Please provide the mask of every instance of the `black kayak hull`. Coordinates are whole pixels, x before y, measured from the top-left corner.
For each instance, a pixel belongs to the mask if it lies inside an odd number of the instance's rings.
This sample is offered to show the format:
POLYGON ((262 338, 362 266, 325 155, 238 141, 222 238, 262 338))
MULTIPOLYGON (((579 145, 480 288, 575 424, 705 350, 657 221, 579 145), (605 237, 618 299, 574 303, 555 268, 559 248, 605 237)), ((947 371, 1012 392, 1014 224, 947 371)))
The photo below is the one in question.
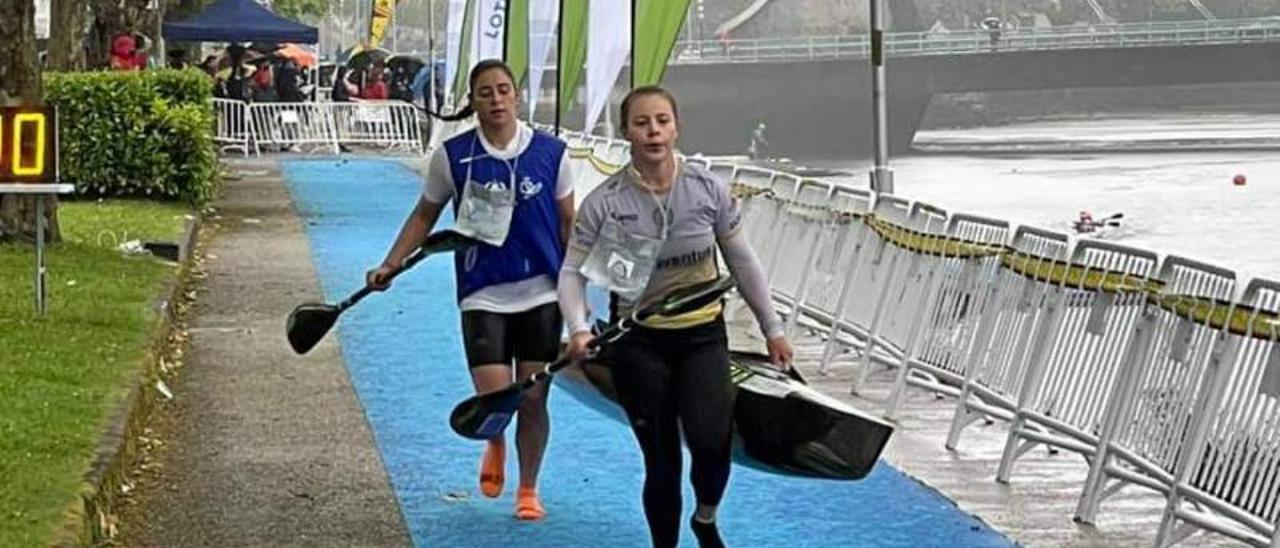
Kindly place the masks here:
MULTIPOLYGON (((776 474, 839 480, 856 480, 868 475, 894 430, 890 424, 819 392, 805 384, 798 374, 784 374, 771 367, 762 356, 734 352, 732 356, 731 379, 737 390, 734 417, 734 445, 733 460, 740 465, 776 474)), ((616 399, 613 379, 608 365, 598 362, 590 362, 570 367, 557 374, 555 383, 579 401, 624 425, 628 422, 616 399)))

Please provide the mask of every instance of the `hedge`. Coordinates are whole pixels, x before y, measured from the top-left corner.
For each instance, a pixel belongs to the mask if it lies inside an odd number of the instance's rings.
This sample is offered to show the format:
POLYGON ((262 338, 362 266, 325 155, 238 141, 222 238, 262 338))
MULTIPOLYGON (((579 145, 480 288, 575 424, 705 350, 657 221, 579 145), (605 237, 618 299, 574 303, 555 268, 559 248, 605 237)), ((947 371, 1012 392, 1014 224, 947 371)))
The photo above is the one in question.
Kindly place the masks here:
POLYGON ((184 200, 197 207, 207 205, 213 198, 216 188, 216 154, 213 140, 212 81, 198 70, 150 70, 138 72, 103 72, 49 73, 45 75, 45 101, 59 109, 61 178, 76 185, 78 195, 90 197, 116 196, 184 200))

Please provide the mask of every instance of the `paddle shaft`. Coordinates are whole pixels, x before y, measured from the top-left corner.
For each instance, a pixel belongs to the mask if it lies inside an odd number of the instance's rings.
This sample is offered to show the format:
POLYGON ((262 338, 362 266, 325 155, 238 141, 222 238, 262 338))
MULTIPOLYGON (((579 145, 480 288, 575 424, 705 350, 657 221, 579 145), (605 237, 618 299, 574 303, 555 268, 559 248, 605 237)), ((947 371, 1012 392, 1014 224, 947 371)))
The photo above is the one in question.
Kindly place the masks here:
MULTIPOLYGON (((598 350, 605 342, 616 338, 629 331, 633 326, 635 322, 631 317, 625 317, 616 324, 603 331, 594 337, 586 344, 589 351, 598 350)), ((536 373, 521 383, 521 391, 525 390, 549 379, 559 371, 574 363, 568 356, 564 356, 547 365, 543 370, 536 373)))
MULTIPOLYGON (((415 265, 428 256, 422 247, 418 247, 408 256, 402 260, 400 266, 388 274, 387 282, 389 282, 397 276, 415 265)), ((376 291, 372 286, 367 285, 362 288, 337 305, 337 311, 340 313, 351 307, 370 294, 376 291)))

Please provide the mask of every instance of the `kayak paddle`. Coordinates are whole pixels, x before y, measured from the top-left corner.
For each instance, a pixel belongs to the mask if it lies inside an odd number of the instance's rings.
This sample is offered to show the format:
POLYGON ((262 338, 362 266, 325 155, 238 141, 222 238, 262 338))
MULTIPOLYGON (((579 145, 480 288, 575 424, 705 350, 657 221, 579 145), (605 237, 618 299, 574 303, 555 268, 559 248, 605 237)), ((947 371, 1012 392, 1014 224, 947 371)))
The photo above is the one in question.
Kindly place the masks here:
MULTIPOLYGON (((474 439, 490 439, 501 435, 519 406, 525 391, 549 379, 557 372, 573 362, 565 355, 522 382, 515 382, 502 389, 475 395, 458 404, 451 413, 450 424, 454 431, 464 437, 474 439)), ((608 342, 616 341, 641 322, 656 315, 670 315, 683 313, 698 309, 719 299, 736 284, 730 276, 677 289, 658 302, 645 307, 618 321, 591 339, 587 344, 589 350, 594 352, 608 342)))
MULTIPOLYGON (((299 305, 289 314, 286 325, 286 335, 291 346, 296 353, 304 354, 314 347, 325 335, 343 312, 374 291, 372 287, 367 285, 337 305, 311 302, 299 305)), ((431 234, 423 244, 404 259, 399 267, 389 275, 393 278, 432 254, 455 251, 472 242, 469 238, 451 229, 447 229, 431 234)))

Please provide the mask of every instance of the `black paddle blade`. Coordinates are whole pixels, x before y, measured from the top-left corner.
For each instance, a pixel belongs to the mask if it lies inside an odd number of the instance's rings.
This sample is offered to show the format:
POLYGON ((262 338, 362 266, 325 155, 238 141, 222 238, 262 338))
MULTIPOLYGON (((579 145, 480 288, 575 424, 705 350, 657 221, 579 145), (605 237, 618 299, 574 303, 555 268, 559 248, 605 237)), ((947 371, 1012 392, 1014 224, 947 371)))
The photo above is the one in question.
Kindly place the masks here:
POLYGON ((466 236, 452 229, 445 229, 433 233, 429 235, 421 247, 426 254, 431 254, 443 252, 451 252, 461 249, 470 244, 472 240, 466 236))
POLYGON ((314 347, 324 336, 336 321, 340 313, 339 309, 335 306, 321 303, 305 303, 295 308, 287 318, 286 331, 288 340, 295 353, 304 354, 314 347))
POLYGON ((477 395, 463 401, 454 408, 450 417, 450 425, 457 434, 470 439, 487 440, 501 435, 519 407, 523 393, 523 387, 517 383, 497 391, 477 395))

